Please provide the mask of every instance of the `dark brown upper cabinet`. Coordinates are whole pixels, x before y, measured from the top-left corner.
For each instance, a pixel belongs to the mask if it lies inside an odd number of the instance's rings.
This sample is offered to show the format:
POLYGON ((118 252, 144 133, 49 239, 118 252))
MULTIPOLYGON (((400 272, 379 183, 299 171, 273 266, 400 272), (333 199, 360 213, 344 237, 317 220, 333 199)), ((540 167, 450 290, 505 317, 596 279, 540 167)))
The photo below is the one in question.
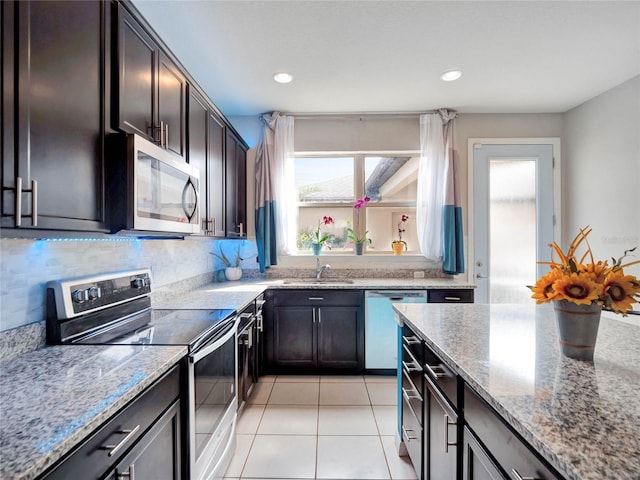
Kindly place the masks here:
POLYGON ((246 154, 247 150, 245 146, 238 136, 231 130, 227 128, 225 147, 225 190, 226 212, 225 216, 226 230, 226 237, 237 238, 246 238, 246 212, 247 208, 246 199, 246 154))
POLYGON ((107 82, 110 75, 110 64, 104 60, 110 56, 110 14, 106 4, 98 1, 54 1, 10 2, 2 2, 2 136, 2 226, 6 228, 46 229, 88 231, 106 231, 105 216, 105 124, 110 103, 107 82))
POLYGON ((117 104, 114 109, 114 126, 126 132, 140 135, 184 158, 186 151, 186 113, 187 81, 186 76, 169 56, 143 27, 119 2, 116 7, 118 17, 117 78, 115 85, 117 89, 117 104))
POLYGON ((188 101, 188 161, 200 170, 200 201, 202 206, 201 233, 205 235, 221 237, 225 237, 224 208, 224 151, 225 129, 223 122, 202 95, 190 86, 188 101))

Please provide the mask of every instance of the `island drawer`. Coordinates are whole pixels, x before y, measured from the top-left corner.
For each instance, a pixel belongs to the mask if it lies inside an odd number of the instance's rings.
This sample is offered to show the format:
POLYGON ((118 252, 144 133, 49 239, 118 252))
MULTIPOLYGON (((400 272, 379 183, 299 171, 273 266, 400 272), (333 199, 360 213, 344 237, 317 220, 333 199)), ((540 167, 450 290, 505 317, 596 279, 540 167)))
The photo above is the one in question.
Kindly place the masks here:
POLYGON ((458 380, 457 375, 453 372, 445 365, 437 354, 431 350, 431 348, 426 344, 424 349, 425 355, 424 367, 425 373, 436 387, 440 390, 444 397, 456 411, 459 407, 458 394, 458 380))
POLYGON ((553 471, 551 467, 517 434, 505 422, 494 410, 469 387, 465 384, 464 393, 464 414, 466 423, 510 478, 532 478, 543 480, 562 479, 563 477, 553 471))
MULTIPOLYGON (((409 326, 405 324, 402 329, 402 343, 403 349, 407 351, 421 367, 424 362, 424 342, 421 338, 417 336, 409 326)), ((405 355, 403 354, 403 360, 405 355)))

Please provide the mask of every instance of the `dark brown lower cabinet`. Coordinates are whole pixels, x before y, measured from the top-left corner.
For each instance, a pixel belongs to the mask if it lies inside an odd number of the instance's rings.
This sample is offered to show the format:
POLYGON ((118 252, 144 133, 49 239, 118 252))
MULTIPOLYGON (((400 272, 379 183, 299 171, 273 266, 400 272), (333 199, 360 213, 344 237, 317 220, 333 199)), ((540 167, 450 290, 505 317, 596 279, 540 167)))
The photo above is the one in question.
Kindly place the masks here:
POLYGON ((180 427, 180 402, 176 401, 172 406, 137 443, 134 447, 107 478, 114 480, 128 479, 143 480, 181 480, 180 427))
POLYGON ((485 449, 478 441, 468 427, 464 427, 463 440, 463 476, 464 480, 507 480, 485 449))
POLYGON ((364 319, 362 309, 362 292, 358 290, 345 291, 301 290, 279 290, 267 292, 268 302, 264 317, 265 369, 270 373, 322 371, 360 372, 364 367, 364 319))
POLYGON ((455 480, 458 474, 457 470, 457 456, 458 444, 457 439, 458 415, 427 375, 425 375, 425 416, 427 425, 425 435, 427 436, 424 453, 425 465, 425 477, 432 479, 448 479, 455 480))
POLYGON ((180 391, 181 381, 180 366, 176 366, 167 373, 98 429, 48 472, 41 476, 39 480, 67 480, 71 479, 94 480, 108 479, 113 480, 135 479, 140 480, 177 480, 185 478, 186 470, 183 459, 187 459, 183 449, 185 437, 181 431, 180 391))

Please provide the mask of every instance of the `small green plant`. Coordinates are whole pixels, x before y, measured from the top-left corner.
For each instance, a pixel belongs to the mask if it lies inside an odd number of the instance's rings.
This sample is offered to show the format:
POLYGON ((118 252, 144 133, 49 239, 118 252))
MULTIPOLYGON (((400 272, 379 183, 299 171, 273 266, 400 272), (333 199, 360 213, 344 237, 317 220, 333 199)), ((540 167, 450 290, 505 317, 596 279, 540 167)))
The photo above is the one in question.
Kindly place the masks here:
POLYGON ((241 257, 242 242, 239 242, 236 250, 235 257, 232 262, 229 258, 225 253, 222 247, 223 243, 220 243, 219 251, 220 253, 218 254, 214 252, 209 253, 219 260, 227 267, 239 267, 242 260, 246 259, 241 257))

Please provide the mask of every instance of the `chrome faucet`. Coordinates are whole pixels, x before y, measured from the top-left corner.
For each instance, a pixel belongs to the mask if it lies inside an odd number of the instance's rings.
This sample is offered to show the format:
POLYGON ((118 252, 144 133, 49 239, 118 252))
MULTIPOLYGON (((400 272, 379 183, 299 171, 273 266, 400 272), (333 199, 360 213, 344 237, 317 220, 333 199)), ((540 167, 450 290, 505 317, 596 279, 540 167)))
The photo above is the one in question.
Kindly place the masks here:
POLYGON ((332 267, 328 264, 321 266, 320 263, 319 257, 316 257, 316 279, 319 280, 324 270, 328 270, 332 267))

